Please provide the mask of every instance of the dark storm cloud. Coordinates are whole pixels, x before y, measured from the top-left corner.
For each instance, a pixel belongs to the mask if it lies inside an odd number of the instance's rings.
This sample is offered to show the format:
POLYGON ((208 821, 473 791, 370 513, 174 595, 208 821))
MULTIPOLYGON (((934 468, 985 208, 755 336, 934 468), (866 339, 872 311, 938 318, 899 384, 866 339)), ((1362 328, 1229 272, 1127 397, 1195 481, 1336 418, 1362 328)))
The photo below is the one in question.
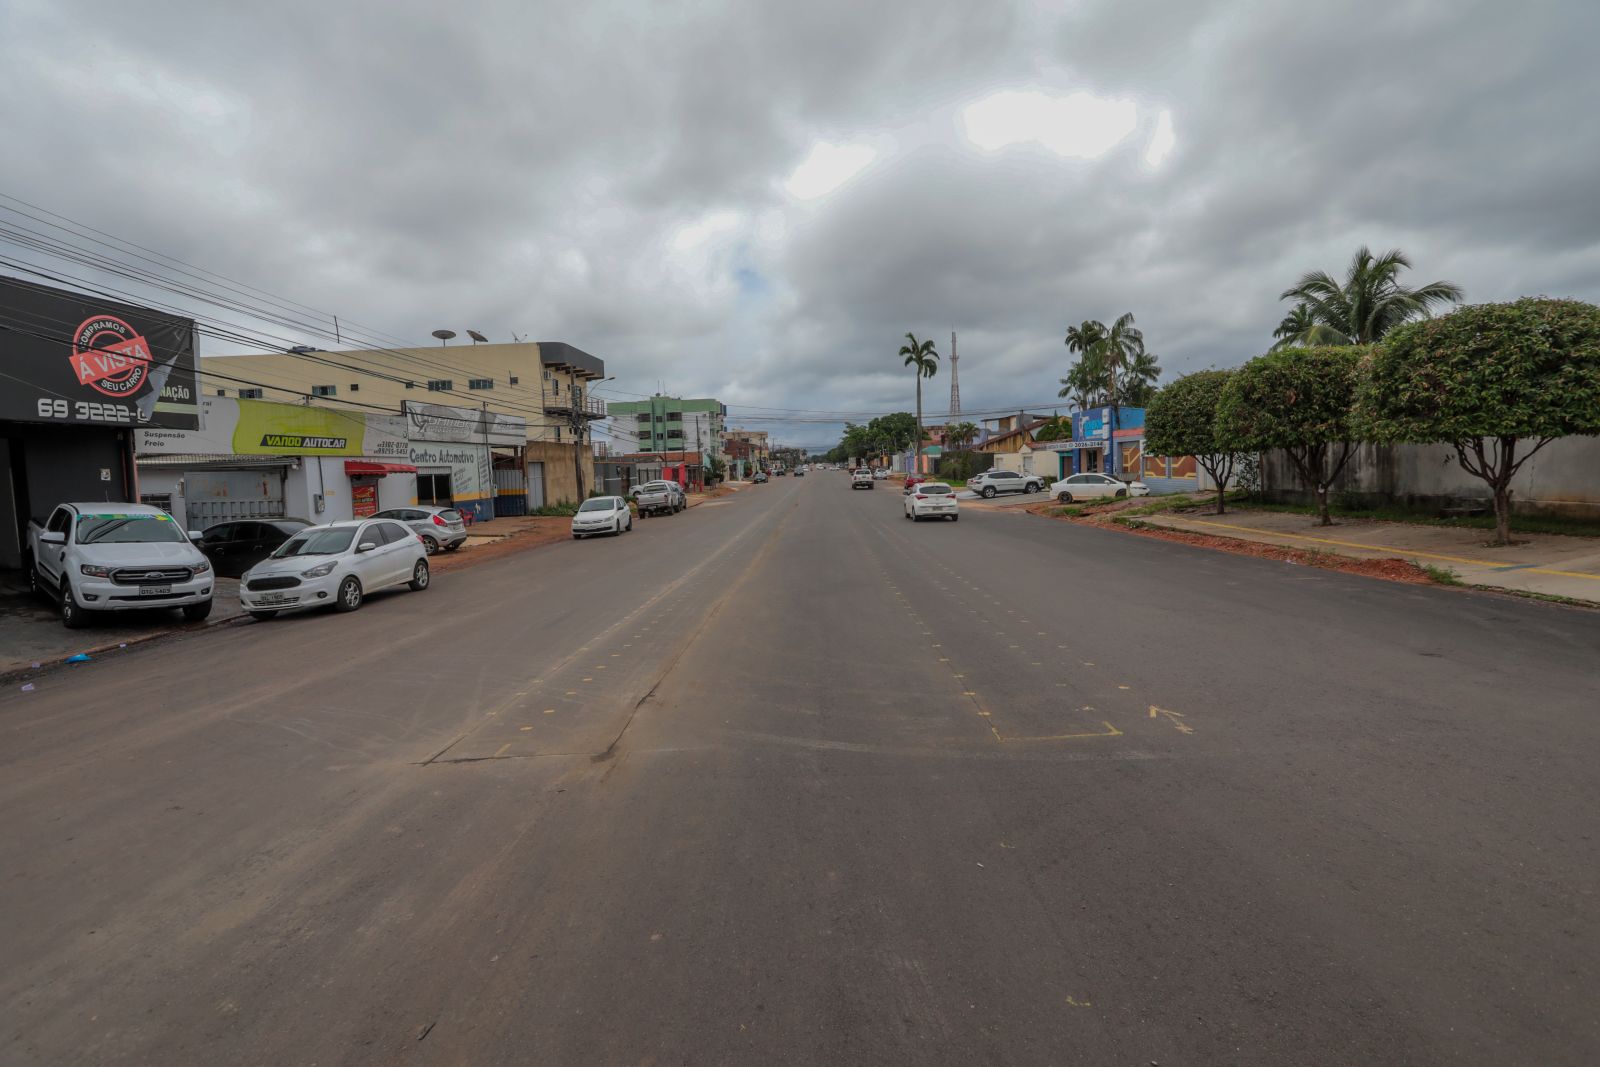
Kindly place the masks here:
MULTIPOLYGON (((1283 310, 1276 295, 1306 268, 1340 269, 1358 243, 1406 248, 1421 280, 1448 276, 1480 301, 1531 293, 1600 297, 1600 210, 1592 191, 1600 161, 1599 78, 1587 52, 1600 27, 1600 6, 1586 0, 1519 5, 1415 0, 1332 4, 1099 0, 1072 5, 766 4, 283 3, 266 5, 11 2, 0 39, 0 129, 8 148, 2 190, 253 284, 413 339, 440 325, 566 339, 606 358, 622 389, 708 393, 740 405, 856 410, 910 406, 911 385, 893 353, 908 328, 947 344, 958 328, 967 408, 1051 401, 1067 358, 1060 340, 1067 324, 1133 310, 1170 372, 1235 363, 1261 350, 1283 310), (1001 89, 1128 99, 1139 106, 1136 132, 1098 159, 1064 158, 1032 142, 983 152, 962 137, 961 108, 1001 89), (829 196, 798 202, 783 185, 817 142, 871 145, 874 163, 829 196), (1176 149, 1153 169, 1142 160, 1160 111, 1171 111, 1176 149)), ((943 375, 926 386, 927 410, 940 413, 949 385, 943 375)), ((787 435, 821 443, 833 429, 796 425, 787 435)))

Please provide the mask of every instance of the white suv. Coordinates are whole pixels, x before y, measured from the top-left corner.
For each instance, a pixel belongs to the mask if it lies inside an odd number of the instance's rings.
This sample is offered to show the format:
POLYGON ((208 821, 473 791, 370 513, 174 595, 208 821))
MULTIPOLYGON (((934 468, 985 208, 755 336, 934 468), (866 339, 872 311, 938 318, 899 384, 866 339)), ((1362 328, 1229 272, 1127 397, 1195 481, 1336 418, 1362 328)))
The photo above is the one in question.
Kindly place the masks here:
POLYGON ((969 478, 966 484, 968 489, 979 494, 985 498, 992 498, 998 494, 1007 492, 1032 493, 1041 491, 1045 484, 1043 477, 1032 475, 1024 475, 1004 469, 994 469, 969 478))

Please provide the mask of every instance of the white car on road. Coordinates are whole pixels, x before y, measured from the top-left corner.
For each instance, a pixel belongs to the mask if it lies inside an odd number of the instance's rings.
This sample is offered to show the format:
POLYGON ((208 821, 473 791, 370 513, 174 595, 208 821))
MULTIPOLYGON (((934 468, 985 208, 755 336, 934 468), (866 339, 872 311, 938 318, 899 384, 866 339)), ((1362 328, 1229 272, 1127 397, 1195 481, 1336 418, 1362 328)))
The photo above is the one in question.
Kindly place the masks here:
POLYGON ((1085 499, 1134 497, 1148 495, 1150 490, 1147 485, 1138 481, 1125 482, 1101 473, 1080 473, 1051 484, 1049 494, 1062 504, 1085 499))
POLYGON ((336 522, 299 531, 262 562, 247 570, 240 580, 240 603, 256 619, 270 619, 281 611, 328 605, 345 612, 357 610, 370 592, 407 583, 415 591, 427 589, 431 579, 428 552, 421 537, 401 521, 389 519, 365 519, 336 522))
POLYGON ((904 512, 906 518, 917 521, 927 518, 946 518, 956 522, 959 518, 959 505, 952 486, 942 482, 923 482, 916 485, 904 498, 904 512))
POLYGON ((583 503, 572 519, 571 530, 573 539, 579 539, 592 534, 620 534, 632 528, 632 514, 627 501, 619 496, 592 497, 583 503))
POLYGON ((1045 484, 1043 476, 1025 475, 1005 469, 992 469, 968 479, 965 487, 987 499, 991 499, 1000 493, 1012 492, 1023 493, 1033 493, 1042 490, 1045 484))

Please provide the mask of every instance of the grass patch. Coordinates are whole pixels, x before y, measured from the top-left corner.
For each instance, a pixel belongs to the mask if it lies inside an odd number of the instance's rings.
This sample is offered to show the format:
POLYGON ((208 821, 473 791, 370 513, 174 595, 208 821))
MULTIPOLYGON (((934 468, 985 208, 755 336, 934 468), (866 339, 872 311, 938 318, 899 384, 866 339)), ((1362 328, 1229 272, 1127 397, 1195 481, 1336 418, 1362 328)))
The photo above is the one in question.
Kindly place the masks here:
POLYGON ((527 514, 540 517, 571 517, 577 513, 578 505, 574 503, 558 503, 556 504, 549 504, 530 510, 527 514))
POLYGON ((1060 517, 1073 518, 1081 516, 1085 513, 1085 505, 1066 505, 1048 509, 1048 514, 1055 517, 1060 517))
POLYGON ((1442 585, 1461 586, 1465 585, 1453 569, 1424 563, 1419 565, 1420 569, 1434 582, 1442 585))
MULTIPOLYGON (((1396 506, 1368 507, 1349 507, 1330 504, 1330 516, 1341 518, 1364 519, 1454 528, 1492 531, 1495 527, 1494 515, 1445 517, 1396 506)), ((1585 537, 1600 537, 1600 522, 1556 516, 1512 516, 1512 533, 1550 534, 1585 537)), ((1318 512, 1314 505, 1266 503, 1241 501, 1235 505, 1230 497, 1230 505, 1247 510, 1309 515, 1314 516, 1318 512)))

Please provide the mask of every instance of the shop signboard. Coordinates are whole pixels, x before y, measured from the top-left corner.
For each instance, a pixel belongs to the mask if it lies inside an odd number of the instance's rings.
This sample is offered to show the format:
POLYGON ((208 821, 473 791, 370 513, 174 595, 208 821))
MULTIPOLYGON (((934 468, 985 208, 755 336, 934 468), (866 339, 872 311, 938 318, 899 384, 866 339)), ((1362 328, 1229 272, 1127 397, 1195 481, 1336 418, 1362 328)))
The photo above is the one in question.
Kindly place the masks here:
POLYGON ((354 483, 351 488, 352 508, 353 518, 363 518, 375 515, 378 509, 378 490, 375 482, 354 483))
POLYGON ((114 301, 0 276, 0 373, 6 377, 0 392, 0 420, 194 429, 199 425, 195 321, 114 301))
POLYGON ((261 455, 309 455, 405 458, 409 451, 404 417, 256 400, 213 397, 201 399, 201 427, 196 430, 141 430, 137 449, 140 454, 261 455))
POLYGON ((410 442, 409 460, 422 472, 449 473, 452 497, 458 509, 470 511, 481 521, 492 518, 494 493, 491 453, 492 447, 522 447, 526 442, 526 419, 472 408, 411 402, 405 404, 406 431, 410 442))

